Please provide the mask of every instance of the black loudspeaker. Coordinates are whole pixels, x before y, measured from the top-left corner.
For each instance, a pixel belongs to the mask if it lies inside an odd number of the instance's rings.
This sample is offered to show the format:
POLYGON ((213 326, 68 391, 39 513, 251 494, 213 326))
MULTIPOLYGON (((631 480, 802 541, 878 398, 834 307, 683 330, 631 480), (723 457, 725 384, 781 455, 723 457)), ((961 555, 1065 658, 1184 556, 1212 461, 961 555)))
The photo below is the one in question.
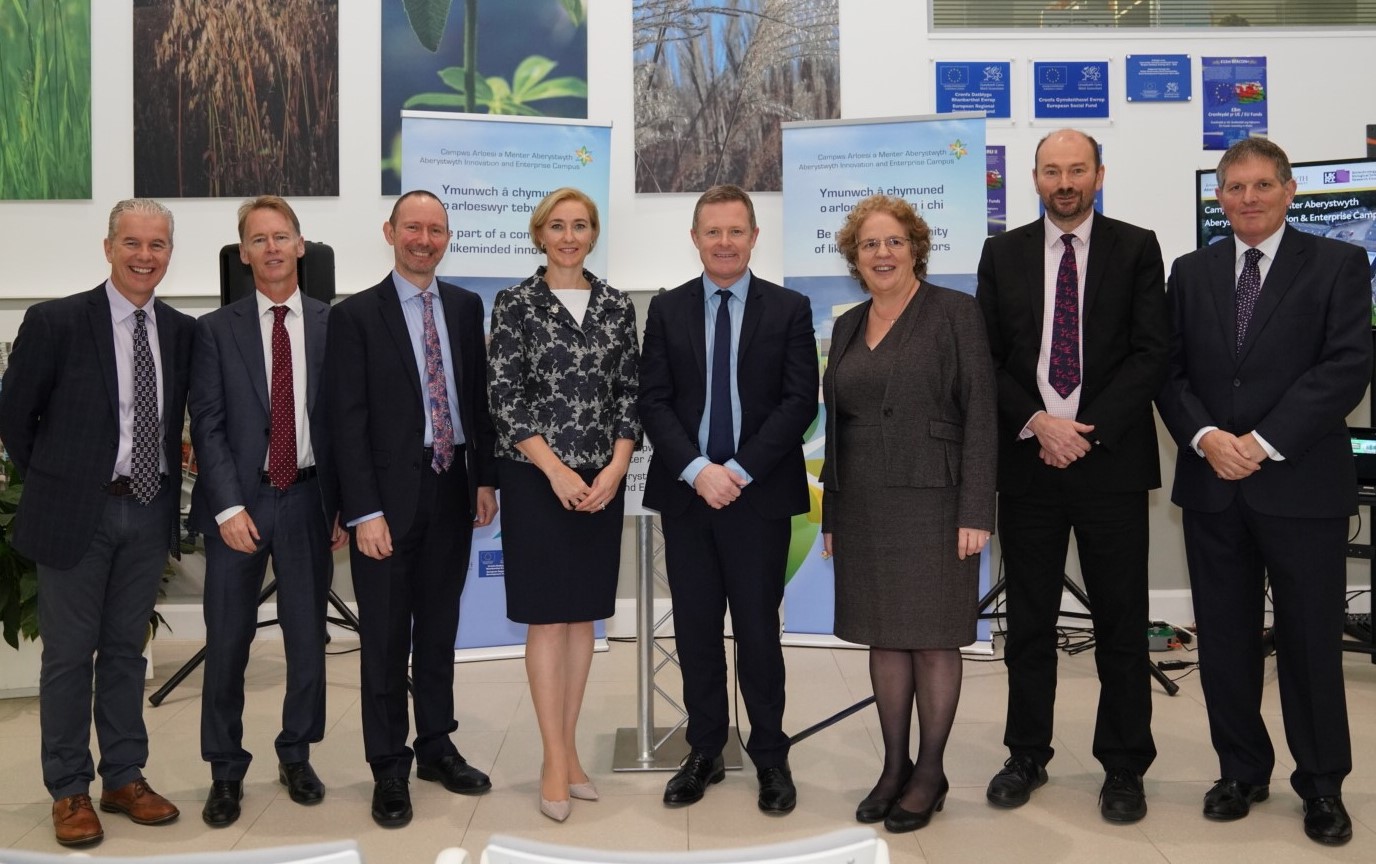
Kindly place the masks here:
MULTIPOLYGON (((298 262, 298 285, 306 296, 328 303, 336 296, 335 281, 335 260, 333 248, 326 244, 305 240, 305 254, 298 262)), ((238 243, 223 246, 219 253, 220 299, 222 306, 252 294, 255 289, 251 268, 241 260, 238 243)))

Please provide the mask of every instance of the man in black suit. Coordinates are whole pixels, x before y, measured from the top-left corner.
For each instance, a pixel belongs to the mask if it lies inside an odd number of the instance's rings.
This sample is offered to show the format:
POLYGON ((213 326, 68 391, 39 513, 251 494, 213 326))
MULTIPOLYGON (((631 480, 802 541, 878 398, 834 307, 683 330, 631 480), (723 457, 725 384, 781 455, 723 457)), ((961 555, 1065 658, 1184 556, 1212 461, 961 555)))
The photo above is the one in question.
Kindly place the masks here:
POLYGON ((808 510, 809 501, 801 441, 817 409, 818 363, 808 298, 754 276, 748 266, 758 232, 751 198, 736 186, 717 186, 704 193, 696 203, 690 235, 705 267, 703 275, 651 300, 640 366, 639 414, 654 451, 646 482, 644 504, 660 511, 691 752, 665 789, 664 803, 684 806, 702 799, 706 786, 724 779, 722 753, 729 727, 723 618, 729 604, 739 659, 738 674, 751 725, 747 750, 758 771, 760 810, 788 814, 797 801, 788 761, 789 740, 782 729, 786 674, 779 639, 779 605, 783 596, 791 517, 808 510))
POLYGON ((1164 378, 1168 334, 1160 247, 1153 232, 1097 214, 1092 207, 1104 174, 1095 140, 1076 130, 1059 130, 1039 142, 1033 176, 1046 217, 986 241, 979 266, 977 297, 985 314, 997 378, 999 414, 998 528, 1006 570, 1008 700, 1004 741, 1011 755, 987 787, 987 800, 1000 807, 1019 807, 1047 780, 1046 765, 1051 760, 1057 660, 1057 625, 1070 533, 1074 531, 1086 592, 1090 597, 1100 691, 1092 752, 1106 771, 1100 798, 1101 816, 1114 823, 1137 822, 1147 811, 1141 778, 1154 758, 1148 656, 1148 492, 1161 484, 1152 401, 1164 378))
POLYGON ((331 551, 348 541, 337 520, 338 506, 320 388, 329 306, 298 291, 297 264, 306 251, 295 212, 280 196, 260 196, 239 207, 240 258, 252 269, 255 293, 200 318, 196 325, 189 404, 192 439, 200 472, 192 496, 190 525, 205 535, 206 559, 204 610, 207 637, 201 719, 202 757, 211 764, 212 786, 201 816, 207 824, 223 828, 239 818, 243 779, 252 756, 243 746, 244 675, 257 625, 257 599, 270 557, 276 582, 277 614, 284 640, 287 676, 281 731, 275 742, 280 780, 296 803, 317 804, 325 790, 308 761, 310 745, 322 740, 325 723, 325 609, 332 572, 331 551))
POLYGON ((87 792, 96 772, 90 751, 93 687, 95 727, 101 753, 101 810, 124 813, 138 824, 160 824, 177 818, 178 809, 151 789, 142 775, 149 751, 141 704, 146 663, 142 653, 169 548, 175 550, 180 484, 181 438, 187 391, 192 319, 153 298, 172 254, 173 214, 151 199, 129 199, 112 208, 104 249, 112 270, 107 281, 93 290, 35 305, 28 310, 15 341, 0 395, 0 436, 25 482, 23 501, 10 529, 13 546, 38 564, 38 618, 44 642, 40 682, 40 731, 44 782, 54 800, 52 814, 57 842, 68 846, 96 843, 104 834, 87 792))
POLYGON ((360 619, 362 712, 365 752, 375 779, 372 814, 379 826, 400 827, 412 819, 408 782, 413 757, 419 779, 436 781, 458 794, 481 794, 492 787, 488 776, 466 762, 448 736, 457 729, 453 700, 453 652, 474 524, 489 525, 497 511, 493 429, 486 395, 487 367, 481 299, 467 290, 436 279, 435 271, 449 244, 447 210, 432 193, 412 190, 399 198, 382 233, 394 250, 395 269, 377 285, 342 301, 332 310, 327 355, 327 392, 344 521, 354 534, 350 560, 360 619), (408 648, 411 654, 416 733, 413 750, 409 747, 406 684, 408 648))
POLYGON ((1260 713, 1264 672, 1263 619, 1267 583, 1273 600, 1277 669, 1287 742, 1296 765, 1290 784, 1304 801, 1306 835, 1323 844, 1342 844, 1352 837, 1351 821, 1341 801, 1341 785, 1352 766, 1341 657, 1348 521, 1357 509, 1356 477, 1345 418, 1362 400, 1372 371, 1367 262, 1360 248, 1288 228, 1285 217, 1296 187, 1285 151, 1265 139, 1251 138, 1230 146, 1217 167, 1217 196, 1234 236, 1178 258, 1169 277, 1168 303, 1175 330, 1166 382, 1157 403, 1166 426, 1179 446, 1172 500, 1183 509, 1183 528, 1200 645, 1202 684, 1221 777, 1205 796, 1203 813, 1214 820, 1246 817, 1252 803, 1267 799, 1275 752, 1260 713))

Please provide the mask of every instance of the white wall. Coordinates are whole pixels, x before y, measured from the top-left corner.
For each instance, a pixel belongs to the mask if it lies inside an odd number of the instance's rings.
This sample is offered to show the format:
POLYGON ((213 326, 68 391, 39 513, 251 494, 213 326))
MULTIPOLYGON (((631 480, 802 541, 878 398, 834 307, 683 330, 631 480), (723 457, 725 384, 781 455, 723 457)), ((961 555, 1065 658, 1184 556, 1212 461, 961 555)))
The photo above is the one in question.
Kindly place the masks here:
MULTIPOLYGON (((1035 141, 1052 128, 1028 124, 1027 62, 1033 59, 1110 59, 1112 122, 1085 128, 1105 145, 1107 213, 1157 230, 1167 262, 1193 248, 1192 172, 1214 164, 1219 154, 1200 151, 1200 96, 1184 105, 1130 105, 1123 99, 1123 56, 1132 53, 1189 53, 1197 72, 1202 54, 1267 56, 1271 136, 1297 161, 1362 154, 1365 124, 1376 121, 1376 93, 1366 86, 1376 34, 1222 31, 1156 33, 1021 33, 933 36, 926 34, 927 3, 916 0, 841 0, 842 109, 848 118, 932 113, 932 60, 1013 60, 1014 123, 990 125, 988 141, 1008 146, 1010 225, 1032 220, 1038 211, 1030 177, 1035 141)), ((94 171, 92 202, 0 202, 0 254, 6 274, 0 282, 0 339, 11 339, 31 298, 66 294, 92 287, 109 272, 100 245, 110 205, 133 192, 132 21, 130 0, 92 2, 94 171)), ((611 250, 607 279, 622 290, 641 292, 678 284, 700 267, 686 235, 694 195, 634 195, 631 54, 631 0, 591 0, 589 14, 589 116, 612 121, 614 166, 604 240, 611 250)), ((378 194, 380 5, 359 0, 340 3, 340 197, 294 200, 306 236, 335 246, 341 293, 371 286, 391 265, 379 228, 392 203, 378 194)), ((184 296, 215 293, 218 247, 234 240, 236 199, 169 201, 177 217, 176 253, 159 295, 194 313, 212 308, 214 300, 184 296)), ((1177 513, 1163 490, 1152 495, 1152 584, 1157 597, 1179 597, 1187 586, 1177 513)), ((763 192, 755 197, 762 231, 753 266, 765 278, 782 279, 780 195, 763 192)), ((1168 484, 1174 456, 1163 448, 1163 470, 1168 484)), ((1352 583, 1368 584, 1364 567, 1354 567, 1352 583)))

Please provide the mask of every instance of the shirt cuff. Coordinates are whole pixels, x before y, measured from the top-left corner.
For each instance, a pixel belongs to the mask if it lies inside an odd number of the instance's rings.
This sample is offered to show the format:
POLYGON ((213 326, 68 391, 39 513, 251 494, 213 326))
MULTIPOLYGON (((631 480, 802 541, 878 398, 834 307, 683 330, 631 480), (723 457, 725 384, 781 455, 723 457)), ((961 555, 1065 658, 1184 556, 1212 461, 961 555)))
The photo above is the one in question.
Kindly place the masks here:
POLYGON ((1206 456, 1198 444, 1204 435, 1219 428, 1216 426, 1205 426, 1200 429, 1192 438, 1190 442, 1190 446, 1198 456, 1203 457, 1206 456))
POLYGON ((699 456, 691 461, 680 474, 682 480, 691 486, 695 484, 696 478, 701 471, 711 463, 705 456, 699 456))
POLYGON ((1254 429, 1251 434, 1257 442, 1267 454, 1270 459, 1276 461, 1285 461, 1285 457, 1281 454, 1254 429))
POLYGON ((215 518, 217 525, 222 525, 230 519, 247 509, 241 505, 237 505, 225 509, 216 515, 215 518))
POLYGON ((1030 428, 1031 422, 1039 415, 1047 412, 1039 410, 1029 417, 1029 418, 1017 435, 1018 440, 1026 440, 1030 438, 1035 437, 1035 433, 1032 432, 1030 428))
POLYGON ((725 462, 725 467, 733 471, 746 480, 747 485, 753 481, 751 475, 733 458, 725 462))
POLYGON ((351 528, 355 528, 360 524, 374 519, 383 516, 383 511, 378 511, 359 517, 346 523, 346 527, 351 528))

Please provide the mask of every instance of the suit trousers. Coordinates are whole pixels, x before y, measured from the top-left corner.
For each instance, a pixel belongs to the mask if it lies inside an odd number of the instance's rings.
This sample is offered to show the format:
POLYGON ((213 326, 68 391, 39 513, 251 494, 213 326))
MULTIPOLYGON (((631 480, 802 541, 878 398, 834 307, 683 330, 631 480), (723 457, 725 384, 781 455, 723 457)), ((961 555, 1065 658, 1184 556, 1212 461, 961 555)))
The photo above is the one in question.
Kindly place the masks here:
POLYGON ((695 496, 684 513, 662 516, 665 561, 672 601, 677 652, 682 674, 684 704, 688 714, 687 741, 693 749, 715 756, 725 747, 730 722, 724 640, 724 618, 729 604, 737 653, 737 672, 751 727, 746 749, 758 769, 786 765, 790 742, 781 728, 785 702, 785 669, 779 637, 780 628, 779 607, 783 597, 790 532, 790 518, 762 518, 741 499, 717 511, 695 496))
POLYGON ((1253 784, 1269 783, 1274 764, 1274 750, 1261 714, 1265 656, 1263 645, 1264 599, 1268 579, 1273 598, 1277 673, 1286 739, 1296 765, 1290 784, 1302 798, 1337 795, 1353 764, 1343 678, 1341 641, 1345 599, 1348 518, 1281 518, 1255 512, 1239 494, 1229 508, 1217 513, 1183 510, 1183 527, 1199 640, 1200 671, 1213 745, 1219 757, 1221 776, 1253 784))
POLYGON ((1009 689, 1004 743, 1012 755, 1030 757, 1043 766, 1051 760, 1057 665, 1058 622, 1070 533, 1074 531, 1085 588, 1090 601, 1100 690, 1092 754, 1106 769, 1122 767, 1143 775, 1157 755, 1150 727, 1152 709, 1148 649, 1148 532, 1146 491, 1090 492, 1076 487, 1064 470, 1040 464, 1027 493, 1000 495, 998 526, 1006 569, 1007 629, 1005 652, 1009 689))
POLYGON ((176 481, 165 477, 160 490, 146 506, 129 497, 108 497, 88 549, 74 566, 65 570, 38 564, 38 617, 43 640, 39 699, 43 780, 54 800, 88 791, 97 770, 105 789, 114 790, 142 777, 148 754, 148 736, 141 711, 146 667, 143 650, 169 549, 169 532, 180 489, 176 481), (93 716, 101 760, 94 771, 90 745, 93 716))
POLYGON ((450 470, 437 476, 425 460, 420 470, 418 510, 406 536, 393 536, 393 555, 380 561, 361 554, 353 543, 350 558, 360 621, 361 698, 365 756, 376 780, 408 777, 414 760, 429 764, 459 752, 448 736, 458 728, 454 713, 453 668, 460 599, 467 576, 472 533, 467 474, 460 449, 450 470), (413 751, 407 744, 409 725, 406 684, 408 652, 410 656, 416 733, 413 751))
POLYGON ((274 743, 279 763, 306 761, 309 757, 310 745, 323 739, 325 720, 325 627, 326 605, 333 565, 318 479, 313 478, 280 490, 263 481, 248 511, 260 536, 257 550, 249 555, 228 547, 218 534, 206 534, 206 572, 204 596, 206 651, 201 716, 201 748, 214 780, 243 780, 252 757, 242 744, 245 672, 257 627, 258 599, 269 558, 276 583, 276 607, 283 638, 287 671, 281 730, 274 743))

